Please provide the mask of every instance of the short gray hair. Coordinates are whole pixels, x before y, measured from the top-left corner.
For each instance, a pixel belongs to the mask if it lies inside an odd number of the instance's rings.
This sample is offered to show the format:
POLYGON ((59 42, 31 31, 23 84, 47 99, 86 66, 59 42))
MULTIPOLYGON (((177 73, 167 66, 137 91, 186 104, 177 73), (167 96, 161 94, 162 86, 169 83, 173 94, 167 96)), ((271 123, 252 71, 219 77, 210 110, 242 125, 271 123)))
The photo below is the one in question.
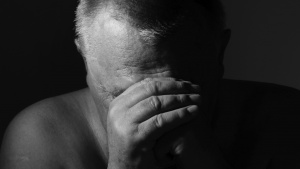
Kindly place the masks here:
MULTIPOLYGON (((79 37, 84 33, 82 28, 87 27, 91 24, 96 16, 98 11, 110 3, 113 3, 120 15, 126 15, 134 26, 141 29, 142 35, 149 36, 156 36, 169 31, 176 23, 180 17, 180 9, 184 0, 79 0, 79 4, 76 11, 76 32, 79 37)), ((192 0, 201 5, 205 10, 204 14, 209 23, 210 29, 218 31, 225 29, 225 15, 222 3, 218 0, 192 0)))

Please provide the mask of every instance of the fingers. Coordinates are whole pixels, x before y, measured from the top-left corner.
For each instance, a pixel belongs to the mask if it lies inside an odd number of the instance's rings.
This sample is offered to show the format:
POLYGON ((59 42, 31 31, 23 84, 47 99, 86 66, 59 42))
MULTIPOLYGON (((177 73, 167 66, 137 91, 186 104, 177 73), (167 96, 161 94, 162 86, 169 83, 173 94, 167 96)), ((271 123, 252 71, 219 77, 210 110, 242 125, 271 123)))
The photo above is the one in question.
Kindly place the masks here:
POLYGON ((140 123, 147 120, 152 117, 161 113, 174 110, 180 108, 185 107, 191 105, 199 105, 201 100, 201 99, 200 95, 196 94, 181 94, 177 95, 170 95, 156 96, 152 96, 140 102, 131 108, 127 116, 131 119, 133 123, 140 123))
POLYGON ((145 121, 139 125, 139 131, 141 138, 147 138, 155 140, 163 135, 169 131, 170 131, 192 120, 199 112, 198 106, 196 105, 191 105, 193 106, 189 106, 182 108, 170 111, 156 115, 145 121))
POLYGON ((122 104, 128 108, 132 107, 133 106, 142 100, 152 96, 165 95, 176 94, 180 94, 199 93, 201 88, 197 85, 191 84, 190 82, 184 81, 176 81, 175 79, 171 78, 157 78, 149 79, 149 78, 135 84, 127 89, 127 90, 118 97, 119 100, 122 100, 122 104))
POLYGON ((147 86, 148 84, 151 85, 147 87, 151 87, 152 84, 150 83, 161 82, 179 82, 188 84, 192 85, 192 83, 187 81, 175 79, 176 78, 166 77, 164 78, 147 78, 129 87, 126 91, 121 94, 122 95, 126 95, 135 90, 136 90, 135 88, 139 87, 143 86, 142 87, 146 85, 147 86))
MULTIPOLYGON (((156 142, 159 138, 168 132, 192 120, 195 115, 199 113, 198 106, 200 104, 199 85, 194 85, 189 82, 181 81, 177 81, 171 78, 156 78, 154 79, 147 79, 130 87, 113 101, 110 105, 107 116, 107 136, 109 140, 109 154, 112 160, 127 162, 127 161, 131 161, 134 166, 140 162, 145 160, 151 166, 147 168, 153 168, 150 164, 156 162, 153 149, 156 142)), ((164 150, 162 153, 166 152, 168 150, 164 150)))

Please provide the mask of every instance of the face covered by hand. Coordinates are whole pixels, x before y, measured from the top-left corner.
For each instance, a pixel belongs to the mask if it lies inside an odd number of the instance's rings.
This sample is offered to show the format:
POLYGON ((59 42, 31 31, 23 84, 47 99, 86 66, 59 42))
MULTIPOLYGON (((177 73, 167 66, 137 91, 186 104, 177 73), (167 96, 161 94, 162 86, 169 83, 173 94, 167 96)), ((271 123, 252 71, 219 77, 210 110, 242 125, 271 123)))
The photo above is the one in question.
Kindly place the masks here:
POLYGON ((106 106, 108 107, 110 101, 111 101, 132 85, 146 78, 159 77, 170 77, 190 81, 202 87, 203 102, 211 102, 208 100, 214 100, 217 84, 220 78, 221 69, 219 54, 220 51, 216 45, 214 34, 210 31, 207 25, 206 20, 198 10, 192 9, 176 28, 166 37, 156 40, 154 45, 147 44, 141 34, 145 34, 145 30, 140 30, 134 27, 126 20, 117 20, 112 16, 113 10, 108 7, 101 10, 90 28, 85 40, 88 47, 85 58, 87 62, 88 75, 91 81, 90 86, 97 88, 98 97, 101 95, 107 98, 106 106))
MULTIPOLYGON (((101 10, 95 19, 86 38, 88 41, 86 57, 88 72, 88 82, 96 102, 107 130, 108 135, 110 155, 109 159, 111 166, 127 165, 126 161, 131 163, 127 166, 146 165, 150 161, 142 162, 146 159, 155 159, 153 155, 157 142, 170 139, 162 139, 162 135, 168 133, 191 120, 187 114, 196 112, 207 113, 215 98, 221 69, 218 48, 215 43, 213 33, 209 31, 206 22, 201 13, 194 11, 190 12, 174 30, 168 36, 156 40, 154 44, 145 43, 145 38, 141 35, 146 33, 134 27, 126 20, 118 20, 112 17, 112 9, 108 7, 101 10), (201 91, 189 91, 191 85, 201 86, 201 91), (201 107, 197 97, 201 94, 201 107), (191 106, 197 106, 191 110, 187 110, 191 106)), ((182 152, 180 139, 174 139, 171 144, 174 149, 173 154, 182 152)), ((165 155, 169 149, 165 152, 155 153, 165 155)))

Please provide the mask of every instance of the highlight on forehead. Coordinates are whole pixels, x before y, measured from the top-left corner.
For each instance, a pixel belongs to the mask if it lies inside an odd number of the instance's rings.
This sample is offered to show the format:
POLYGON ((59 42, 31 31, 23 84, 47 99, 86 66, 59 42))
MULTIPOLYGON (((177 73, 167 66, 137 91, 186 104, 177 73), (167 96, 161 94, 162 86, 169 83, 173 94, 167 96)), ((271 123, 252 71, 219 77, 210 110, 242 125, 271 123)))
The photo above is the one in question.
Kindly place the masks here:
POLYGON ((115 4, 116 4, 118 10, 121 11, 129 16, 132 20, 132 22, 136 24, 135 26, 141 28, 145 28, 157 27, 159 23, 160 24, 166 23, 166 24, 174 22, 178 16, 182 7, 182 4, 186 3, 185 2, 184 0, 115 0, 115 4))
POLYGON ((199 10, 203 9, 203 12, 209 23, 208 23, 211 30, 217 30, 221 29, 225 26, 224 21, 224 13, 222 5, 220 0, 79 0, 79 4, 76 13, 76 29, 78 36, 84 33, 83 28, 88 27, 93 21, 93 20, 101 8, 105 7, 109 4, 113 5, 115 9, 115 14, 116 18, 126 18, 131 25, 141 30, 141 34, 147 40, 153 39, 154 37, 162 35, 169 32, 178 22, 184 15, 182 8, 189 2, 193 2, 199 5, 199 10))
POLYGON ((121 18, 125 18, 135 27, 143 29, 157 29, 158 27, 162 27, 162 25, 169 25, 177 19, 183 4, 186 3, 185 0, 80 0, 76 13, 76 26, 78 27, 85 26, 82 24, 88 24, 82 21, 84 20, 82 19, 89 20, 93 19, 99 10, 109 4, 114 6, 115 10, 115 16, 121 18))

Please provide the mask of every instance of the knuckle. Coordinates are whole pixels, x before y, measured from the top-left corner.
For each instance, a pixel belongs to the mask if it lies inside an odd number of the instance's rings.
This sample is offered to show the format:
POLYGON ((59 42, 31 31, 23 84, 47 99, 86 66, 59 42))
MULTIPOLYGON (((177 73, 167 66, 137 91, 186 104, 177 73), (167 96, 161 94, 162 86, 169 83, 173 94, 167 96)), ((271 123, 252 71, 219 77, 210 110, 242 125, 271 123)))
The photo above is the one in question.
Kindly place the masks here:
POLYGON ((158 114, 154 120, 154 126, 157 128, 161 128, 163 126, 164 122, 163 116, 160 114, 159 115, 158 114))
POLYGON ((150 103, 149 103, 151 107, 155 110, 160 110, 162 105, 162 103, 160 99, 156 96, 151 96, 149 100, 150 103))
POLYGON ((124 137, 128 136, 132 136, 134 133, 134 132, 131 126, 126 123, 124 123, 124 120, 114 120, 116 121, 112 122, 112 126, 114 131, 119 135, 124 137))
POLYGON ((178 111, 177 112, 177 116, 178 118, 183 120, 183 119, 187 120, 193 118, 194 117, 193 113, 190 112, 190 109, 189 111, 187 106, 186 108, 183 108, 178 111))
POLYGON ((185 88, 185 82, 180 81, 178 82, 177 83, 177 87, 180 89, 185 88))
POLYGON ((185 103, 187 100, 187 96, 185 95, 179 95, 178 94, 177 99, 179 102, 180 103, 185 103))
POLYGON ((140 83, 140 85, 144 86, 151 82, 153 79, 151 78, 146 78, 138 83, 140 83))
POLYGON ((184 119, 188 113, 187 113, 186 109, 181 109, 177 111, 175 112, 177 112, 176 115, 179 119, 184 119))
POLYGON ((157 81, 150 80, 146 80, 144 83, 144 85, 143 85, 146 91, 150 94, 157 94, 158 92, 159 87, 161 86, 161 82, 157 81))

